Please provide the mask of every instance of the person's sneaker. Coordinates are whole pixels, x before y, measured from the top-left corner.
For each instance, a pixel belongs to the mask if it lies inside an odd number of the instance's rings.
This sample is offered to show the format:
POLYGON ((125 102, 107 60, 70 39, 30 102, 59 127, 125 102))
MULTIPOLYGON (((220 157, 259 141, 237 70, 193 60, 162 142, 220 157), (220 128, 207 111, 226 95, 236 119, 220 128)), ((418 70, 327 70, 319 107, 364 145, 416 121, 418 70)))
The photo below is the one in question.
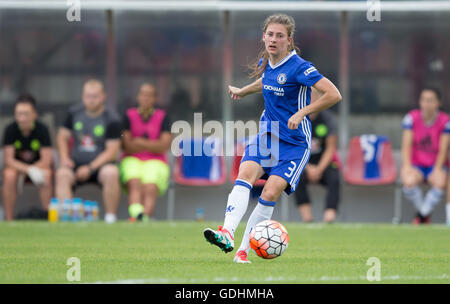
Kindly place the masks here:
POLYGON ((233 261, 236 263, 249 264, 252 262, 247 259, 247 253, 243 250, 241 250, 236 253, 236 254, 233 261))
POLYGON ((426 224, 430 224, 431 222, 431 216, 423 216, 419 213, 418 212, 415 218, 414 217, 413 224, 415 225, 426 224))
POLYGON ((413 224, 416 226, 420 225, 421 223, 421 219, 419 215, 417 215, 413 220, 413 224))
POLYGON ((204 236, 206 240, 210 243, 219 247, 220 249, 226 253, 231 252, 234 248, 234 239, 230 232, 226 229, 225 229, 221 226, 219 226, 217 231, 213 230, 214 229, 206 228, 204 231, 204 236))
POLYGON ((105 222, 109 224, 114 223, 117 221, 117 218, 115 214, 111 213, 107 213, 104 218, 105 222))
POLYGON ((149 216, 143 213, 140 213, 136 218, 137 221, 140 222, 149 222, 150 220, 149 216))

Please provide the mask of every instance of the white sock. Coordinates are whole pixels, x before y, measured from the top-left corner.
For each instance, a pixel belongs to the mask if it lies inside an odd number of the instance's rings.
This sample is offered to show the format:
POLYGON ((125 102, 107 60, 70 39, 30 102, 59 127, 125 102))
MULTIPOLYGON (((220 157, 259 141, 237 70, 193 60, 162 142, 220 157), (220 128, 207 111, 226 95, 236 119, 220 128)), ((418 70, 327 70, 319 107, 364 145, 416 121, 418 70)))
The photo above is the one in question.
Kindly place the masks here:
POLYGON ((423 204, 420 210, 421 215, 425 217, 426 216, 430 215, 435 207, 440 201, 443 198, 444 192, 442 189, 432 187, 427 193, 423 204))
POLYGON ((234 238, 234 233, 247 209, 248 205, 250 192, 252 185, 244 180, 237 179, 233 188, 231 192, 228 197, 227 207, 225 213, 225 218, 223 228, 227 229, 232 235, 234 238))
POLYGON ((241 244, 237 252, 243 249, 247 254, 249 250, 249 239, 250 233, 254 226, 263 221, 271 219, 273 213, 275 202, 271 202, 265 201, 259 198, 258 202, 255 208, 249 218, 243 237, 241 244))
POLYGON ((417 210, 420 210, 422 205, 423 197, 422 191, 419 187, 409 188, 403 187, 403 191, 406 198, 414 205, 417 210))
POLYGON ((117 219, 116 214, 110 213, 106 213, 104 219, 106 223, 112 223, 116 222, 117 219))
POLYGON ((446 213, 447 225, 450 225, 450 202, 447 202, 446 207, 446 213))

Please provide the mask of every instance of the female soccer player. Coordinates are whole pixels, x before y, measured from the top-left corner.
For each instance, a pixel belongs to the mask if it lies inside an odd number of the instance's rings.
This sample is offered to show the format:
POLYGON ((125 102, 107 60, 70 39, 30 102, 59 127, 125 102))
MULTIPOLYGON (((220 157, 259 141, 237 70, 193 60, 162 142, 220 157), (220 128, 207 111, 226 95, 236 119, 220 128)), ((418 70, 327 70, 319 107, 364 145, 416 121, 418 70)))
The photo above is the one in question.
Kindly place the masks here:
POLYGON ((284 190, 289 194, 294 192, 303 169, 309 159, 311 144, 311 124, 308 115, 328 108, 341 100, 341 95, 333 83, 321 75, 313 65, 299 56, 294 45, 295 22, 292 17, 282 14, 268 16, 263 27, 263 40, 265 47, 253 72, 250 76, 259 78, 254 82, 242 88, 228 86, 231 99, 238 100, 252 93, 262 92, 265 100, 265 109, 261 116, 258 137, 247 145, 239 169, 239 173, 232 190, 228 197, 224 223, 217 231, 209 228, 204 230, 205 239, 228 253, 234 249, 234 233, 248 206, 249 194, 253 184, 262 177, 267 179, 258 203, 248 221, 241 245, 234 258, 235 263, 250 263, 247 258, 249 247, 249 233, 257 223, 271 218, 276 201, 284 190), (310 104, 311 86, 323 94, 318 100, 310 104))

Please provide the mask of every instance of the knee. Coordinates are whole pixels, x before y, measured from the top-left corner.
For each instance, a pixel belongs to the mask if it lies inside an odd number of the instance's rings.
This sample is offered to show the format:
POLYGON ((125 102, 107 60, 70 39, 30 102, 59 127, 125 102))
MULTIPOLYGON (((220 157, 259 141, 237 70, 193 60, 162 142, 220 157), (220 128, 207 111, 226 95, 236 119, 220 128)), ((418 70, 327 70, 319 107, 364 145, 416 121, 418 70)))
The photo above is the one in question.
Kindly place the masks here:
POLYGON ((405 188, 413 188, 419 185, 420 182, 415 178, 411 176, 402 176, 402 183, 405 188))
POLYGON ((138 179, 132 179, 127 182, 127 187, 128 191, 140 191, 142 187, 142 184, 140 180, 138 179))
POLYGON ((271 188, 267 188, 265 187, 262 192, 261 197, 263 200, 270 201, 272 202, 277 200, 279 195, 277 191, 276 190, 271 188))
POLYGON ((144 195, 149 196, 157 196, 158 192, 158 189, 156 185, 154 184, 145 184, 147 185, 143 185, 143 191, 144 195))
POLYGON ((412 188, 417 186, 423 182, 423 177, 421 173, 416 169, 412 169, 408 170, 404 168, 402 168, 401 177, 401 181, 404 187, 408 188, 412 188))
POLYGON ((17 182, 17 178, 18 174, 17 170, 10 168, 5 168, 3 174, 4 179, 4 183, 10 185, 10 184, 14 184, 17 182))
POLYGON ((439 174, 441 175, 432 176, 430 177, 429 182, 429 183, 432 187, 437 188, 444 190, 446 187, 447 182, 447 178, 446 174, 439 174))
POLYGON ((109 184, 114 183, 118 183, 119 179, 119 171, 117 167, 117 166, 108 164, 110 165, 106 165, 100 169, 99 175, 101 183, 109 184))
POLYGON ((442 189, 440 190, 445 190, 446 186, 446 184, 444 180, 440 180, 438 179, 436 180, 430 181, 430 185, 435 188, 442 189))
POLYGON ((52 177, 53 173, 51 169, 42 169, 42 170, 44 174, 45 180, 46 178, 47 185, 51 185, 52 183, 52 177))
POLYGON ((55 183, 58 184, 66 182, 68 182, 73 178, 74 174, 71 169, 67 168, 63 167, 65 168, 59 168, 56 172, 55 178, 56 177, 55 183))
POLYGON ((241 174, 241 171, 238 175, 237 179, 243 180, 251 184, 254 184, 256 181, 256 179, 250 174, 246 172, 242 172, 241 174))
POLYGON ((238 176, 237 179, 243 180, 253 185, 263 174, 262 168, 258 167, 260 165, 248 164, 246 162, 240 165, 238 176))

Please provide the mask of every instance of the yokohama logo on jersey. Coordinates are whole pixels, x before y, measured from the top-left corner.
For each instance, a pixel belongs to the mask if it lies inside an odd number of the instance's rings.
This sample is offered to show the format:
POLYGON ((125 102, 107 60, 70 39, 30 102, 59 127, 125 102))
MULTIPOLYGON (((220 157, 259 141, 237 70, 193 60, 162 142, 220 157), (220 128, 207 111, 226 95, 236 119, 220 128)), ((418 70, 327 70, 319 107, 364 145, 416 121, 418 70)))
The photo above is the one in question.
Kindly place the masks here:
POLYGON ((279 87, 276 87, 268 85, 265 85, 263 86, 265 90, 272 91, 274 92, 274 95, 280 96, 284 96, 284 89, 279 87))

